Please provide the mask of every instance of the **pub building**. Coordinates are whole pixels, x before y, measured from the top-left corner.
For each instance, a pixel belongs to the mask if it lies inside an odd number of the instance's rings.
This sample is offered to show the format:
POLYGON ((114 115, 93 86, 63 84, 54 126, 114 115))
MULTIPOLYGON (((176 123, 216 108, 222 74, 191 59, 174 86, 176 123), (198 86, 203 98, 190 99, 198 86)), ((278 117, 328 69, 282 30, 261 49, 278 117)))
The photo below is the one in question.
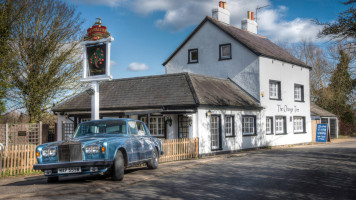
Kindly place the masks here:
MULTIPOLYGON (((100 119, 111 118, 132 118, 144 121, 147 125, 152 136, 164 139, 191 138, 199 137, 199 155, 205 155, 258 147, 306 143, 312 141, 309 79, 310 67, 275 44, 265 37, 258 34, 253 12, 248 12, 247 18, 243 19, 240 28, 230 25, 230 13, 226 8, 226 3, 221 1, 217 8, 212 9, 212 17, 207 16, 164 62, 165 74, 161 75, 118 79, 102 81, 99 85, 100 119)), ((92 95, 89 89, 54 107, 53 111, 58 115, 58 140, 62 140, 73 133, 73 129, 78 123, 92 119, 91 115, 92 95)), ((92 64, 94 57, 86 55, 86 60, 92 64)), ((92 54, 97 50, 86 51, 92 54)), ((109 58, 103 61, 109 63, 109 58)))

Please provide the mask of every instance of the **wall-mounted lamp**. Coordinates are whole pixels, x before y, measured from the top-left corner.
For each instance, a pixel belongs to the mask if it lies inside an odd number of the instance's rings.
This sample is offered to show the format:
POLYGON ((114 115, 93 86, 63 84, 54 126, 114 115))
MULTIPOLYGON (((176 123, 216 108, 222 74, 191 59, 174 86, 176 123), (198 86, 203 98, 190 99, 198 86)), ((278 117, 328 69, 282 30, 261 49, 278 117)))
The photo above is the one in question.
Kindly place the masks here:
POLYGON ((210 117, 212 113, 209 109, 206 113, 206 117, 210 117))
POLYGON ((191 126, 192 126, 192 117, 189 117, 188 120, 188 125, 191 126))
POLYGON ((172 126, 172 118, 168 116, 164 116, 165 123, 169 125, 170 126, 172 126))
POLYGON ((261 96, 264 97, 264 93, 265 92, 261 91, 261 96))
POLYGON ((94 90, 91 88, 90 88, 86 90, 87 94, 92 95, 94 94, 94 90))

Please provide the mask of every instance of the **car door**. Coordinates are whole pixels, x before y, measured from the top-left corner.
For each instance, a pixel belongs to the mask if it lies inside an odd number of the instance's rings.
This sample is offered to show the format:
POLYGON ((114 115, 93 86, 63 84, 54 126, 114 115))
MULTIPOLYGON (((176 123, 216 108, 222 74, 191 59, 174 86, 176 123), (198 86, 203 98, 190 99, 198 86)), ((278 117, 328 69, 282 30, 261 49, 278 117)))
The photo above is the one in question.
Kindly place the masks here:
POLYGON ((132 145, 132 162, 136 162, 144 159, 143 146, 144 146, 143 142, 138 134, 137 126, 136 125, 135 121, 128 121, 128 128, 130 136, 131 143, 132 145))
POLYGON ((147 159, 152 158, 153 152, 154 144, 151 139, 151 135, 150 137, 146 130, 143 122, 137 121, 136 123, 138 131, 138 136, 139 134, 140 138, 144 145, 143 146, 143 153, 144 159, 147 159))

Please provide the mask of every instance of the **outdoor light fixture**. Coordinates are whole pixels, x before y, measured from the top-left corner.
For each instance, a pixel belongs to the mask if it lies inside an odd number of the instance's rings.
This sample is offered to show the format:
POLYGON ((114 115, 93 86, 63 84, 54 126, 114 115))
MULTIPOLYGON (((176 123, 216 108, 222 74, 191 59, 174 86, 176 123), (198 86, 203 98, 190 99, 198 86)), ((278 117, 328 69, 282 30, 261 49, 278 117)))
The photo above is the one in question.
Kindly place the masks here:
POLYGON ((210 117, 212 113, 211 112, 209 109, 206 113, 206 117, 210 117))
POLYGON ((86 90, 87 94, 92 95, 94 94, 94 90, 91 88, 86 90))
POLYGON ((169 126, 172 126, 172 118, 167 116, 164 116, 164 119, 166 123, 168 123, 169 126))
POLYGON ((193 125, 192 124, 192 117, 189 117, 188 122, 189 126, 193 125))

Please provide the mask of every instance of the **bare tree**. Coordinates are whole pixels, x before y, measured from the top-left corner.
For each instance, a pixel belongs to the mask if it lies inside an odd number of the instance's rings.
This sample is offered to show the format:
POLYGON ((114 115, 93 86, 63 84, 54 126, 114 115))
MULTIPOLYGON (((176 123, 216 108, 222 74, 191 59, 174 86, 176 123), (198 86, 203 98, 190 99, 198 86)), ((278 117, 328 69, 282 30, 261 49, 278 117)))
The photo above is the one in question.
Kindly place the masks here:
POLYGON ((27 111, 31 122, 40 121, 44 112, 52 107, 55 101, 62 101, 77 92, 80 88, 79 82, 81 67, 81 49, 79 45, 82 21, 79 14, 77 14, 75 8, 62 1, 52 0, 27 0, 28 7, 19 24, 14 26, 12 36, 14 41, 11 43, 12 57, 16 62, 13 66, 15 70, 11 74, 11 82, 13 89, 6 94, 11 103, 19 108, 24 107, 27 111))

